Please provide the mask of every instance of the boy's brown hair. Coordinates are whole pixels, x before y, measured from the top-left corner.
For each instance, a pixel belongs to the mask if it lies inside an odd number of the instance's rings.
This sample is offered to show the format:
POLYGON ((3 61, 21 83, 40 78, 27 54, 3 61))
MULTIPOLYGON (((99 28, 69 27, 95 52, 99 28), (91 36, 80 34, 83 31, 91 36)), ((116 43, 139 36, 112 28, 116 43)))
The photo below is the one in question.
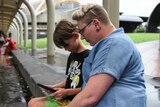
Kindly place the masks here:
POLYGON ((76 27, 77 26, 72 23, 66 20, 61 20, 57 25, 55 29, 55 31, 53 35, 53 40, 56 46, 60 48, 64 48, 67 44, 63 41, 71 38, 72 38, 73 34, 74 30, 75 32, 76 27))

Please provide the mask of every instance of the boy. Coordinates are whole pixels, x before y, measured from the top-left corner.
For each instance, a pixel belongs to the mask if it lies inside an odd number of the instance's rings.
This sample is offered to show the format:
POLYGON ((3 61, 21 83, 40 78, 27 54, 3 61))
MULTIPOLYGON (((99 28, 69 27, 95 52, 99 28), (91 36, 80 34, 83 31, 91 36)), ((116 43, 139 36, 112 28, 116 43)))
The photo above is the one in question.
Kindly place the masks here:
POLYGON ((54 92, 54 98, 53 96, 49 97, 45 97, 35 98, 31 99, 28 104, 28 107, 62 107, 66 105, 73 99, 75 95, 79 93, 81 90, 81 86, 83 81, 82 78, 82 65, 85 57, 86 58, 88 56, 89 50, 87 49, 86 48, 82 42, 81 43, 80 34, 75 30, 77 30, 76 26, 70 22, 65 20, 61 20, 57 25, 54 34, 54 42, 56 46, 60 48, 64 48, 66 50, 71 52, 68 58, 66 72, 66 80, 50 87, 56 90, 55 94, 54 92))

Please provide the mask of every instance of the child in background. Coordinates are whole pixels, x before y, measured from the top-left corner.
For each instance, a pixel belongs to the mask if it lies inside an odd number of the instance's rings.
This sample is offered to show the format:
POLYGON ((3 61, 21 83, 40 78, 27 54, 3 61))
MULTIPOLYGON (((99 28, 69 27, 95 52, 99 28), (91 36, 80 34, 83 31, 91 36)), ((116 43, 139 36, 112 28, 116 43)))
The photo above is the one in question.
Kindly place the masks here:
POLYGON ((9 55, 11 51, 12 50, 16 50, 16 43, 13 39, 12 41, 11 38, 7 37, 6 39, 7 43, 2 47, 5 47, 5 50, 4 55, 9 55))
POLYGON ((2 54, 2 47, 5 42, 4 35, 3 31, 0 31, 0 54, 2 54))

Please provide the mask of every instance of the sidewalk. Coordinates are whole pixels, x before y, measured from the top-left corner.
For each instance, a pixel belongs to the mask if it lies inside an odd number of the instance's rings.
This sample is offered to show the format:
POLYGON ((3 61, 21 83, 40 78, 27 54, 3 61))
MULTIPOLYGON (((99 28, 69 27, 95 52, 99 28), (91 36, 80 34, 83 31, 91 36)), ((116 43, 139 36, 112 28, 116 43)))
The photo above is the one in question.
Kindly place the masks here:
POLYGON ((160 77, 160 54, 159 45, 159 41, 155 41, 151 42, 148 42, 137 44, 136 45, 141 54, 142 58, 145 68, 145 75, 148 75, 154 77, 160 77))
POLYGON ((159 45, 159 41, 155 41, 151 42, 147 42, 139 44, 136 44, 137 47, 141 54, 145 69, 144 75, 146 84, 147 100, 147 107, 159 107, 160 105, 160 54, 159 45), (155 88, 156 87, 158 88, 155 88))

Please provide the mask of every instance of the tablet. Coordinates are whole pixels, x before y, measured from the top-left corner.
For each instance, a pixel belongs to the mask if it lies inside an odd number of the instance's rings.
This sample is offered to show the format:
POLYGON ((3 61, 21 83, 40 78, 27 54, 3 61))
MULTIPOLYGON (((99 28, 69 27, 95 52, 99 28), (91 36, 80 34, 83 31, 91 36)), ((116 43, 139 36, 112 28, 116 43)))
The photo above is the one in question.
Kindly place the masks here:
POLYGON ((39 83, 37 84, 40 88, 41 87, 51 92, 56 92, 56 90, 54 90, 54 89, 47 86, 43 85, 39 83))

